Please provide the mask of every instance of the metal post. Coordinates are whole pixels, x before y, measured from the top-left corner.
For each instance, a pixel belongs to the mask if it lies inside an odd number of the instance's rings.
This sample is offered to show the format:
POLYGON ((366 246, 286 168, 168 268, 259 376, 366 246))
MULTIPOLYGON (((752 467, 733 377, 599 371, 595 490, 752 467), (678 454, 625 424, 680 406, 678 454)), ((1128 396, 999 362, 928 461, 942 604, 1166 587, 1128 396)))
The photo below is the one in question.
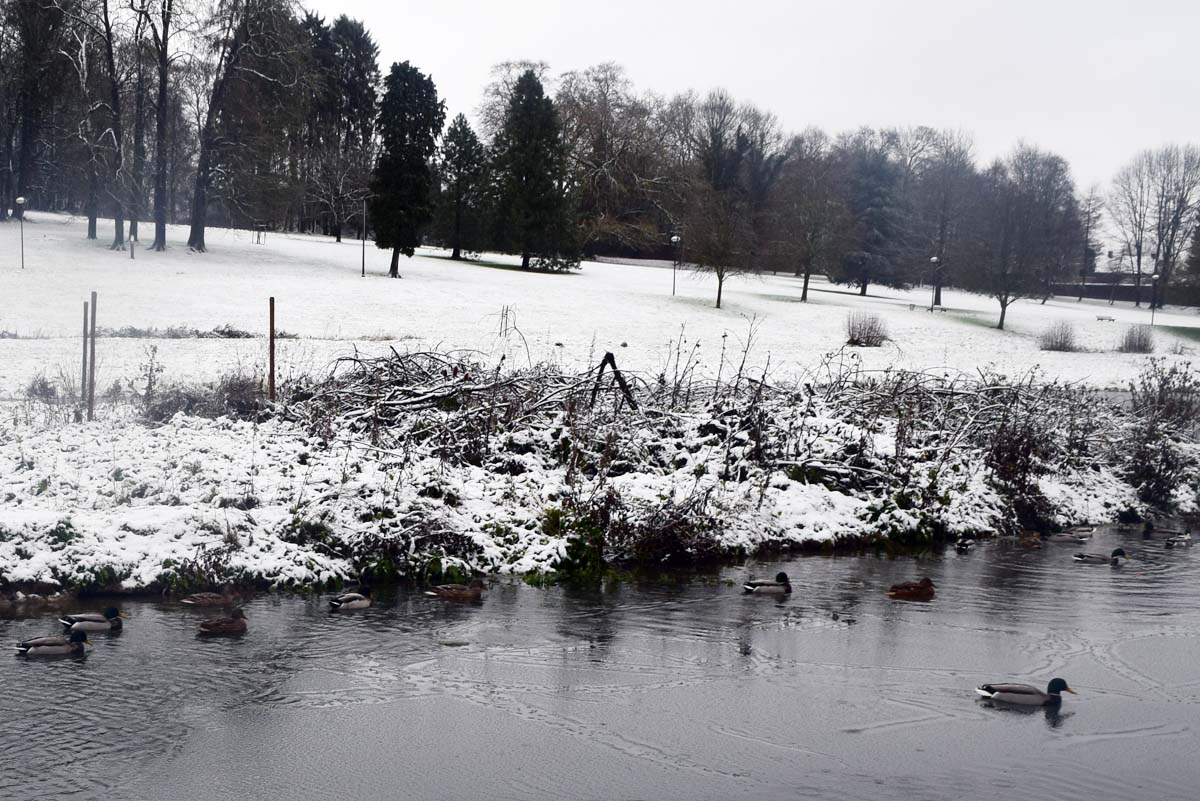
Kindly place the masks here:
POLYGON ((365 278, 365 262, 367 223, 367 202, 364 198, 363 203, 362 240, 361 248, 362 252, 362 259, 361 276, 365 278))
POLYGON ((275 298, 270 296, 269 304, 269 398, 272 403, 276 400, 275 382, 275 298))
POLYGON ((135 259, 134 251, 135 247, 135 240, 131 238, 129 242, 130 259, 133 260, 135 259))
POLYGON ((97 293, 92 290, 90 305, 90 352, 88 368, 87 415, 88 422, 94 420, 95 378, 96 343, 97 297, 97 293))
POLYGON ((89 304, 85 301, 83 305, 82 353, 81 372, 81 381, 79 389, 79 398, 81 407, 85 404, 86 400, 88 381, 88 340, 89 304))

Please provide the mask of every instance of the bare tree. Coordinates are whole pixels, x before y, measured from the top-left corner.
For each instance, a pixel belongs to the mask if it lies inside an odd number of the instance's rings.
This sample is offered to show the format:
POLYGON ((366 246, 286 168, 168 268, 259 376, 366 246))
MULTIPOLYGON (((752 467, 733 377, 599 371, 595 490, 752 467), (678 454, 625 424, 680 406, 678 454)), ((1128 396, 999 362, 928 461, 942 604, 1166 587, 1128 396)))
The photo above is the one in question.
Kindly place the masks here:
POLYGON ((545 61, 519 60, 497 63, 491 68, 489 83, 484 87, 482 100, 476 110, 481 132, 485 143, 490 143, 503 127, 505 117, 518 79, 527 71, 532 71, 549 93, 553 89, 549 76, 549 66, 545 61))
MULTIPOLYGON (((88 125, 96 135, 92 141, 101 143, 109 174, 106 188, 114 218, 114 236, 111 246, 112 250, 125 250, 124 217, 124 131, 122 109, 122 95, 126 75, 118 69, 117 53, 127 25, 120 15, 121 9, 109 0, 89 0, 82 2, 55 0, 55 6, 75 25, 77 47, 71 51, 81 76, 91 72, 89 47, 84 41, 85 36, 98 46, 106 91, 96 91, 87 111, 88 125), (95 113, 104 110, 106 127, 96 131, 95 113)), ((84 79, 85 96, 90 96, 88 82, 84 79)))
POLYGON ((1081 259, 1079 272, 1080 278, 1079 302, 1083 299, 1087 276, 1095 273, 1101 245, 1097 239, 1097 235, 1101 229, 1105 202, 1099 185, 1092 185, 1085 196, 1080 199, 1079 204, 1082 228, 1081 249, 1080 255, 1081 259))
POLYGON ((1108 211, 1124 250, 1124 254, 1129 257, 1135 270, 1135 305, 1140 306, 1143 253, 1152 234, 1153 196, 1153 157, 1149 151, 1144 151, 1119 170, 1114 178, 1107 205, 1108 211))
POLYGON ((148 27, 157 73, 157 90, 155 106, 155 131, 154 186, 153 191, 155 232, 151 248, 156 251, 166 250, 166 228, 168 216, 168 167, 169 151, 168 136, 169 90, 171 66, 178 57, 173 41, 179 28, 178 19, 181 0, 130 0, 131 7, 139 16, 143 24, 148 27))
POLYGON ((807 302, 811 276, 816 271, 828 269, 839 259, 848 231, 849 219, 841 199, 843 193, 838 162, 832 157, 829 138, 822 130, 811 128, 791 139, 788 145, 789 158, 781 170, 780 179, 771 192, 769 237, 772 249, 777 258, 791 263, 794 274, 803 278, 801 301, 807 302))
POLYGON ((1200 212, 1200 147, 1168 145, 1154 152, 1151 157, 1152 194, 1152 232, 1156 256, 1155 267, 1159 277, 1157 286, 1161 288, 1153 301, 1161 307, 1165 289, 1169 284, 1177 266, 1184 258, 1200 212))
POLYGON ((754 236, 749 209, 736 193, 718 191, 704 179, 696 179, 690 183, 685 202, 685 234, 690 260, 697 272, 711 272, 717 279, 718 285, 715 307, 721 309, 724 283, 730 277, 753 271, 751 251, 754 236))

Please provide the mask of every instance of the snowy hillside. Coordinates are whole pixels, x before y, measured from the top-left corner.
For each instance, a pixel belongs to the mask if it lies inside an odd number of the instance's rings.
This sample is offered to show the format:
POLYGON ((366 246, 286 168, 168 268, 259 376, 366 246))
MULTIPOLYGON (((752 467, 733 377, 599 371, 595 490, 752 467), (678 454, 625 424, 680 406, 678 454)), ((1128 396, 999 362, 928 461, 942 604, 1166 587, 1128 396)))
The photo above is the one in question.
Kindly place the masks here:
MULTIPOLYGON (((300 337, 279 343, 280 375, 317 372, 354 347, 369 353, 411 349, 473 349, 494 360, 506 354, 508 365, 549 361, 573 367, 592 366, 605 351, 614 350, 623 369, 653 372, 660 369, 682 334, 689 350, 696 341, 702 370, 714 375, 725 353, 741 352, 754 320, 753 365, 770 361, 774 375, 792 375, 844 345, 847 312, 859 309, 881 314, 892 340, 882 348, 858 351, 866 367, 945 368, 969 371, 989 365, 1014 374, 1039 364, 1047 376, 1105 386, 1123 384, 1146 357, 1113 352, 1128 325, 1149 322, 1148 310, 1061 298, 1046 303, 1020 302, 1009 311, 1007 332, 994 330, 999 308, 990 298, 947 290, 944 312, 928 312, 929 293, 873 287, 865 299, 851 289, 815 280, 808 304, 800 304, 800 281, 788 275, 730 279, 723 310, 714 309, 715 278, 680 271, 672 298, 670 267, 585 262, 577 274, 553 275, 450 262, 440 251, 425 251, 401 264, 402 280, 386 279, 388 254, 367 245, 367 278, 360 277, 360 243, 313 236, 269 234, 264 245, 255 245, 249 232, 211 229, 208 254, 189 253, 183 227, 173 227, 167 253, 109 251, 104 240, 86 241, 84 220, 33 212, 25 226, 25 270, 19 269, 19 228, 14 222, 0 227, 0 397, 16 398, 35 375, 73 377, 78 369, 82 304, 93 289, 99 293, 98 325, 106 329, 211 329, 225 325, 257 334, 266 333, 268 297, 277 298, 277 327, 300 337), (1038 335, 1059 320, 1073 324, 1085 353, 1051 353, 1038 350, 1038 335)), ((148 344, 156 344, 166 380, 203 379, 266 362, 263 340, 106 338, 97 346, 98 388, 136 377, 148 344)), ((1157 314, 1158 353, 1200 351, 1200 316, 1190 308, 1157 314)), ((489 264, 511 264, 513 259, 488 255, 489 264)))

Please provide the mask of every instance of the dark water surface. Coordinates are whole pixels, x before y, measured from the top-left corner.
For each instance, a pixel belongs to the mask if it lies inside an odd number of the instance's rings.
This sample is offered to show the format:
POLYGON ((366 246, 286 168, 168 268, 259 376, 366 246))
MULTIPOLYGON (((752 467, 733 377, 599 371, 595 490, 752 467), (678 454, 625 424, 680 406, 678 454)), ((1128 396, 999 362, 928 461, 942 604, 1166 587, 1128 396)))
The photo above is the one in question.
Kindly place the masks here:
MULTIPOLYGON (((219 800, 224 799, 689 799, 1196 799, 1200 789, 1200 548, 1174 551, 1113 531, 1097 536, 1088 549, 1105 552, 1122 543, 1133 558, 1123 569, 1074 565, 1067 543, 1030 551, 1004 541, 925 560, 862 557, 804 558, 752 566, 758 576, 788 570, 798 591, 784 601, 745 596, 713 576, 684 577, 678 584, 629 584, 598 594, 498 583, 479 606, 453 605, 406 590, 381 599, 370 611, 330 615, 324 597, 262 596, 246 604, 251 633, 237 641, 198 642, 193 632, 204 611, 148 602, 129 604, 127 629, 118 636, 97 635, 89 658, 41 663, 0 656, 0 799, 219 800), (972 688, 987 680, 1012 678, 1042 685, 1062 675, 1081 694, 1068 697, 1060 712, 998 710, 974 700, 972 688), (926 604, 889 601, 882 593, 890 583, 929 574, 940 588, 936 602, 926 604)), ((50 615, 0 621, 2 642, 56 631, 50 615)), ((729 567, 719 579, 743 580, 749 570, 729 567)))

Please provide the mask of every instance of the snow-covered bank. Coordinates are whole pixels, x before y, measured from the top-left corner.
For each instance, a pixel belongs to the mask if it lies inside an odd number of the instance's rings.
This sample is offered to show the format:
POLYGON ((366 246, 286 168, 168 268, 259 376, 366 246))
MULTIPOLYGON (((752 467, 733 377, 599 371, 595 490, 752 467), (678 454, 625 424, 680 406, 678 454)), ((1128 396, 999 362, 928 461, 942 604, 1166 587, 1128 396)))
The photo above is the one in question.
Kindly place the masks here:
MULTIPOLYGON (((1152 482, 1161 472, 1171 483, 1167 504, 1194 511, 1200 486, 1200 448, 1176 436, 1183 393, 1194 403, 1193 385, 1168 391, 1169 411, 1121 409, 1088 390, 1024 380, 845 370, 787 387, 769 386, 741 371, 718 385, 683 372, 630 377, 632 397, 609 380, 545 367, 508 373, 448 354, 415 354, 352 363, 329 380, 303 388, 274 418, 261 422, 176 416, 158 427, 116 418, 91 424, 39 422, 6 415, 0 426, 0 582, 121 588, 186 587, 235 580, 291 585, 457 570, 524 573, 553 571, 580 542, 606 561, 656 562, 752 552, 759 548, 888 539, 915 542, 1116 518, 1122 512, 1145 512, 1152 482), (1152 417, 1157 427, 1147 450, 1134 448, 1152 417), (1134 460, 1153 461, 1157 472, 1141 470, 1134 460)), ((1157 382, 1193 380, 1159 370, 1157 382)))
MULTIPOLYGON (((715 278, 680 271, 674 297, 669 267, 585 262, 578 274, 550 275, 450 261, 439 251, 423 250, 402 265, 403 281, 385 278, 389 254, 367 243, 367 277, 361 277, 361 244, 305 235, 269 234, 266 245, 255 245, 247 232, 210 228, 207 254, 188 252, 185 227, 169 227, 169 249, 161 254, 138 249, 134 260, 84 236, 84 220, 33 212, 25 225, 25 270, 16 261, 19 231, 16 223, 0 223, 0 303, 0 397, 17 398, 35 375, 72 378, 78 370, 82 305, 91 290, 99 291, 99 325, 111 329, 213 328, 228 325, 261 335, 267 330, 267 298, 277 298, 277 326, 301 337, 282 344, 281 369, 294 373, 318 372, 352 349, 375 355, 406 349, 470 349, 510 365, 551 362, 570 369, 590 368, 605 351, 615 352, 623 369, 659 370, 680 337, 699 345, 700 370, 715 375, 722 349, 740 351, 755 320, 753 362, 770 362, 777 376, 799 374, 845 343, 847 313, 862 310, 880 315, 892 339, 883 347, 862 353, 863 366, 971 371, 988 366, 1015 375, 1039 364, 1045 376, 1103 386, 1121 385, 1145 364, 1145 356, 1114 352, 1128 325, 1149 322, 1148 310, 1066 298, 1019 302, 1008 313, 1008 331, 994 330, 999 307, 988 297, 947 290, 944 312, 928 312, 929 291, 872 287, 867 297, 816 278, 807 303, 800 303, 801 281, 786 275, 731 279, 725 287, 725 309, 714 310, 715 278), (1039 350, 1039 334, 1058 321, 1071 322, 1084 353, 1052 353, 1039 350)), ((259 368, 266 362, 265 340, 102 338, 97 353, 98 385, 105 388, 136 378, 149 345, 156 345, 166 381, 206 381, 238 367, 259 368)), ((1200 353, 1200 318, 1193 309, 1171 309, 1157 315, 1158 352, 1173 360, 1172 347, 1200 353)))

